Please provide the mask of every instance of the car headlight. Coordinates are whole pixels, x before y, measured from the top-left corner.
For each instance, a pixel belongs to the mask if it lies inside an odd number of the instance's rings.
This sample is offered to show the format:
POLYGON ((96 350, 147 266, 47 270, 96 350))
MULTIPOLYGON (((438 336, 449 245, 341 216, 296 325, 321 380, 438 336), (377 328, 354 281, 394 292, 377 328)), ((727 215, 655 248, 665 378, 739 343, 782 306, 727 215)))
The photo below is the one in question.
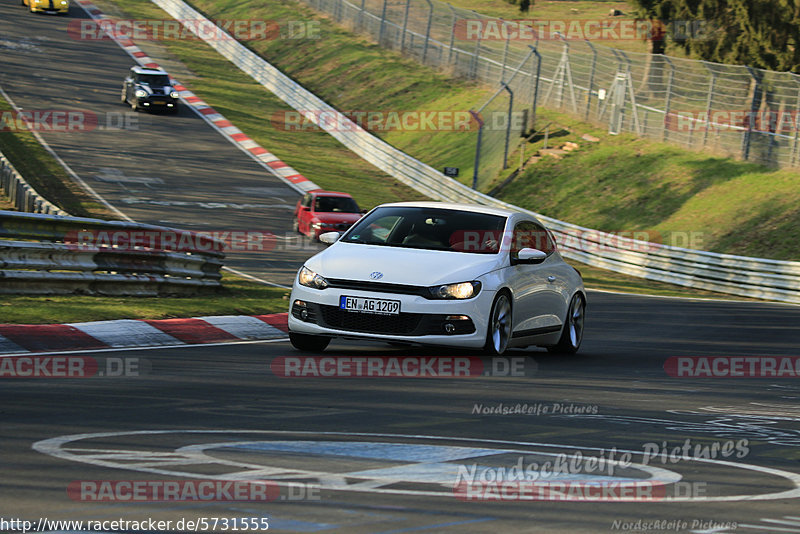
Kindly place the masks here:
POLYGON ((460 300, 472 298, 478 294, 481 288, 481 282, 475 281, 467 282, 435 286, 428 288, 431 294, 432 298, 439 299, 456 299, 460 300))
POLYGON ((315 229, 328 228, 335 228, 336 224, 325 223, 317 222, 319 223, 315 223, 311 226, 315 229))
POLYGON ((303 266, 299 273, 298 280, 301 285, 316 289, 324 289, 328 287, 328 283, 325 278, 304 266, 303 266))
POLYGON ((139 98, 142 98, 147 96, 147 92, 145 90, 141 89, 137 89, 135 92, 135 96, 139 98))
POLYGON ((178 99, 180 96, 178 91, 173 90, 172 92, 171 90, 170 96, 171 98, 178 99))
POLYGON ((64 6, 68 5, 69 2, 66 0, 62 0, 61 3, 62 6, 64 6))

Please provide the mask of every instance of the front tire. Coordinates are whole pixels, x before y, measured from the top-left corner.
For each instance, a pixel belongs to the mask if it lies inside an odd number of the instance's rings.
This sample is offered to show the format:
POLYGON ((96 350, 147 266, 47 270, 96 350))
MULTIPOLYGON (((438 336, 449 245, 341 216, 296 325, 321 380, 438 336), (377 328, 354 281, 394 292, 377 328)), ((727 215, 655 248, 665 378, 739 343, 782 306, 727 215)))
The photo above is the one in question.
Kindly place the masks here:
POLYGON ((554 353, 573 354, 577 352, 580 347, 583 335, 585 316, 585 300, 582 294, 576 293, 571 299, 565 323, 560 340, 556 346, 547 347, 548 351, 554 353))
POLYGON ((505 292, 501 292, 495 299, 492 306, 489 323, 487 331, 487 337, 484 349, 487 353, 493 356, 498 356, 503 354, 506 350, 511 339, 512 319, 512 307, 509 295, 505 292))
POLYGON ((310 352, 323 352, 330 342, 330 338, 326 337, 289 332, 290 341, 294 348, 301 351, 310 352))

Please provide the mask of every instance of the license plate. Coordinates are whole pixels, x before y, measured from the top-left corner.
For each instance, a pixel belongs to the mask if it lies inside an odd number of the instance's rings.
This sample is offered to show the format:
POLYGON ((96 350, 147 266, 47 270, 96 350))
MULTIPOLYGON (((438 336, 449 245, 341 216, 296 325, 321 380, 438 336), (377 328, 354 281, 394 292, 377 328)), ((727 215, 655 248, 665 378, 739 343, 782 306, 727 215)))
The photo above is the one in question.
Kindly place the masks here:
POLYGON ((400 312, 400 301, 392 300, 345 296, 340 296, 340 309, 353 312, 387 315, 398 315, 400 312))
POLYGON ((156 105, 162 105, 166 104, 166 101, 160 100, 153 100, 152 103, 156 105))

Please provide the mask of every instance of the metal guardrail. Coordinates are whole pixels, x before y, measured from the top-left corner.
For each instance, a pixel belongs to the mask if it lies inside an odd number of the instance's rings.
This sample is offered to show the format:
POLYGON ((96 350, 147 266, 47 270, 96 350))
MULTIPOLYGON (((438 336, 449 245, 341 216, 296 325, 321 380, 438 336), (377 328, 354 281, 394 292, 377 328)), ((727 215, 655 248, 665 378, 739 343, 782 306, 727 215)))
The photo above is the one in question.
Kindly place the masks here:
MULTIPOLYGON (((700 251, 627 239, 619 246, 608 243, 621 243, 620 237, 561 221, 526 210, 521 210, 533 215, 548 225, 556 235, 563 255, 586 264, 642 278, 736 295, 800 304, 800 262, 772 260, 700 251)), ((307 119, 312 120, 356 154, 403 183, 435 200, 467 202, 519 210, 519 208, 471 189, 397 149, 366 131, 233 38, 221 39, 198 35, 209 45, 293 108, 301 112, 309 110, 326 111, 336 115, 337 121, 316 121, 321 113, 309 113, 307 119), (333 128, 331 124, 345 126, 333 128)), ((176 19, 183 22, 189 30, 213 23, 181 0, 151 0, 176 19), (202 20, 204 25, 184 23, 193 20, 202 20)))
POLYGON ((145 224, 41 214, 0 211, 0 294, 69 294, 159 296, 177 294, 192 294, 201 290, 219 288, 220 284, 224 243, 205 234, 145 224))
POLYGON ((19 211, 35 213, 39 213, 59 215, 67 215, 67 213, 48 201, 34 190, 28 183, 16 170, 13 166, 1 152, 0 155, 0 190, 5 191, 6 195, 14 206, 19 211))

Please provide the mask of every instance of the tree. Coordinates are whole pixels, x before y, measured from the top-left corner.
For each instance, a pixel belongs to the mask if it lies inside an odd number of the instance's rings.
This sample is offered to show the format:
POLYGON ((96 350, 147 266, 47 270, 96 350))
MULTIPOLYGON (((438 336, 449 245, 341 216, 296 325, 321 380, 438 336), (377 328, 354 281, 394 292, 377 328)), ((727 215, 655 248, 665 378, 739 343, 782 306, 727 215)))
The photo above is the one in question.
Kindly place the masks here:
MULTIPOLYGON (((660 20, 666 27, 671 40, 690 54, 703 60, 731 64, 741 64, 770 70, 800 72, 800 0, 632 0, 638 9, 640 16, 660 20)), ((662 54, 665 48, 651 42, 651 51, 662 54)))

